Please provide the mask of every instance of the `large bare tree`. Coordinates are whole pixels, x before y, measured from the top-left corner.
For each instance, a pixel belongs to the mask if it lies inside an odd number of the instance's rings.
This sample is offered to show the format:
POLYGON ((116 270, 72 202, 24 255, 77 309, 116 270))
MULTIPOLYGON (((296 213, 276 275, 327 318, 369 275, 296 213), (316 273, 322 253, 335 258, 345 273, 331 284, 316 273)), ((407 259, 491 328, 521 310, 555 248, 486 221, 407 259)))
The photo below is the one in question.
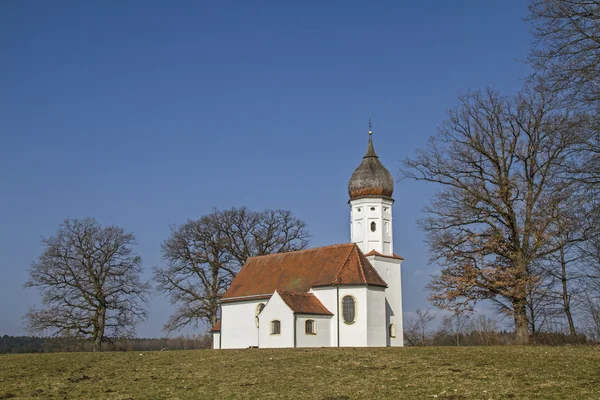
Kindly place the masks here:
POLYGON ((595 124, 585 144, 582 148, 577 166, 578 179, 588 184, 588 188, 596 201, 600 196, 600 128, 600 0, 529 0, 529 19, 533 24, 536 42, 530 53, 530 61, 534 69, 533 79, 541 79, 545 81, 548 88, 561 95, 574 106, 594 116, 595 124))
POLYGON ((163 328, 169 332, 178 330, 187 325, 197 326, 201 321, 213 325, 218 321, 220 298, 248 257, 305 249, 308 244, 309 234, 304 223, 287 210, 267 210, 260 212, 252 211, 243 207, 226 210, 215 210, 197 220, 190 220, 178 227, 172 227, 170 236, 162 245, 162 254, 166 265, 154 268, 154 277, 157 289, 169 296, 171 303, 178 307, 163 328))
POLYGON ((563 177, 564 166, 571 162, 573 148, 580 142, 579 132, 585 128, 586 119, 566 108, 552 92, 538 87, 527 87, 514 98, 507 98, 492 90, 480 91, 460 97, 460 105, 452 110, 436 136, 431 138, 426 148, 419 150, 414 158, 406 160, 402 177, 439 184, 439 189, 433 201, 425 210, 428 216, 420 222, 427 234, 432 260, 440 264, 443 270, 429 284, 434 304, 447 309, 471 308, 478 300, 492 300, 500 309, 513 317, 518 343, 528 343, 527 292, 537 278, 532 268, 533 261, 556 251, 548 239, 553 235, 554 225, 561 206, 571 193, 570 180, 563 177))
POLYGON ((144 307, 149 285, 141 280, 142 266, 140 256, 132 249, 136 242, 134 235, 117 226, 102 226, 94 219, 66 219, 53 237, 41 240, 45 249, 38 259, 31 265, 30 278, 24 286, 38 288, 42 295, 43 307, 39 309, 31 309, 26 316, 27 327, 31 332, 61 336, 82 337, 92 340, 94 351, 101 350, 103 343, 112 338, 133 336, 136 323, 145 319, 146 313, 144 307))
POLYGON ((555 90, 568 91, 577 98, 585 103, 591 103, 600 102, 600 0, 531 0, 529 6, 530 14, 529 18, 534 24, 535 45, 531 52, 531 61, 537 72, 550 81, 555 90))

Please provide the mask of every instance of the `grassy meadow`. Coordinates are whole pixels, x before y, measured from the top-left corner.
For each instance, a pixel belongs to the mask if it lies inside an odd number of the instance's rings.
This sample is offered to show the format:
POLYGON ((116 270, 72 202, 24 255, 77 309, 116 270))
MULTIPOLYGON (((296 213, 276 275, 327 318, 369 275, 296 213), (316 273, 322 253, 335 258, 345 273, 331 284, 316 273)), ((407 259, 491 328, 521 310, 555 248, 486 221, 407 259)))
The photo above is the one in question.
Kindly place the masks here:
POLYGON ((600 347, 572 346, 568 347, 438 347, 351 349, 259 349, 214 351, 210 350, 147 352, 68 353, 0 355, 0 399, 212 399, 232 399, 245 398, 278 399, 286 398, 339 400, 348 399, 600 399, 600 347))

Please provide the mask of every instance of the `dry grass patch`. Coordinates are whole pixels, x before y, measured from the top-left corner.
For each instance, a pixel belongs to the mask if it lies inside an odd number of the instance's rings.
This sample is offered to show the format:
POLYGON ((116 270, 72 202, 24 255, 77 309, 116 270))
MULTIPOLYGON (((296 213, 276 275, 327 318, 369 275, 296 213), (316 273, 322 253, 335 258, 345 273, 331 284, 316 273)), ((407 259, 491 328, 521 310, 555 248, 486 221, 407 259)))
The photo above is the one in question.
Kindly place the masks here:
POLYGON ((208 350, 135 353, 75 353, 0 355, 0 399, 42 398, 47 399, 226 399, 250 398, 271 399, 291 398, 336 400, 369 398, 386 399, 404 398, 445 399, 600 399, 600 347, 449 347, 346 349, 291 349, 269 350, 258 349, 214 351, 208 350))

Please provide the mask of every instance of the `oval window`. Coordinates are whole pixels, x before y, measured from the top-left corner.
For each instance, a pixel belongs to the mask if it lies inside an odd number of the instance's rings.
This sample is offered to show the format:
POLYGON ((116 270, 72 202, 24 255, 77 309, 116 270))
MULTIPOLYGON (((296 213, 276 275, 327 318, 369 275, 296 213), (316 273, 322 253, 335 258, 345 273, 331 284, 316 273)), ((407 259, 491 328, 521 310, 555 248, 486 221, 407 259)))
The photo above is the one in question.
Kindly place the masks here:
POLYGON ((355 299, 351 296, 345 296, 342 300, 342 309, 343 319, 346 324, 351 324, 355 322, 355 299))
POLYGON ((372 232, 375 232, 376 230, 376 224, 375 222, 371 222, 370 228, 372 232))

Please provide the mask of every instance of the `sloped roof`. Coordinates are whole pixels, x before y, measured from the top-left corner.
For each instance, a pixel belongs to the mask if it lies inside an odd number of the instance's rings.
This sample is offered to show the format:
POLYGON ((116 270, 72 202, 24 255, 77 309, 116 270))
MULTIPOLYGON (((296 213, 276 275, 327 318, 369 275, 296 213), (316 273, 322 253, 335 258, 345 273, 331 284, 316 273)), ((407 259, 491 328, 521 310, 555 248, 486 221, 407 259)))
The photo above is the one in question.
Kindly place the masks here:
POLYGON ((349 243, 305 250, 249 258, 229 287, 221 300, 236 299, 242 297, 246 298, 252 296, 268 296, 277 290, 296 292, 308 292, 311 287, 335 285, 371 285, 387 287, 386 283, 375 270, 355 243, 349 243))
POLYGON ((403 257, 396 254, 388 255, 380 253, 374 250, 372 250, 366 254, 364 255, 367 256, 373 256, 373 255, 386 258, 389 258, 403 260, 405 259, 403 257))
POLYGON ((221 322, 220 320, 212 327, 211 332, 220 332, 221 328, 221 322))
POLYGON ((282 299, 290 308, 294 313, 301 314, 333 315, 321 302, 313 293, 276 291, 282 299))

